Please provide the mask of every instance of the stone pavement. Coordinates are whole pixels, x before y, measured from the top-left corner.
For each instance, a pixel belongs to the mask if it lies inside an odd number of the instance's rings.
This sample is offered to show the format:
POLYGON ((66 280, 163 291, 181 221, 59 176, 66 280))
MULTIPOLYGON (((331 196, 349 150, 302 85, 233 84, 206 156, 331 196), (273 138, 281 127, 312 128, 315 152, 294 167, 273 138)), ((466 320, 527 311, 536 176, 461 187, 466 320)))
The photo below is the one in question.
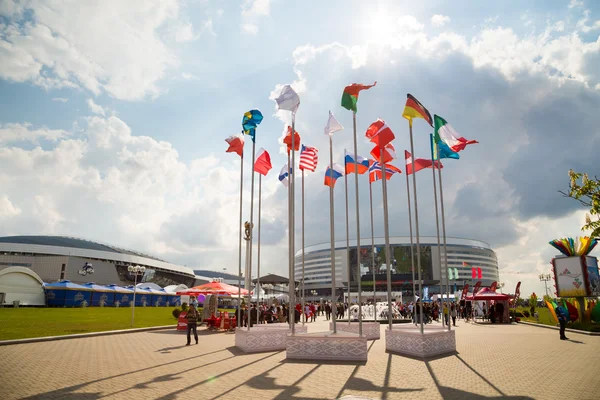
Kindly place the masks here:
MULTIPOLYGON (((347 396, 372 399, 475 399, 498 398, 521 399, 600 399, 600 361, 600 337, 569 333, 570 341, 560 341, 556 331, 521 325, 473 325, 460 321, 457 329, 457 354, 425 361, 385 353, 384 324, 380 341, 369 342, 369 361, 365 364, 336 364, 329 362, 286 362, 285 351, 246 355, 234 348, 234 334, 209 332, 200 327, 200 345, 185 346, 185 334, 169 330, 6 346, 0 347, 0 399, 163 399, 191 399, 202 400, 225 399, 335 399, 347 396)), ((309 324, 309 333, 328 329, 326 322, 321 316, 318 322, 309 324)))

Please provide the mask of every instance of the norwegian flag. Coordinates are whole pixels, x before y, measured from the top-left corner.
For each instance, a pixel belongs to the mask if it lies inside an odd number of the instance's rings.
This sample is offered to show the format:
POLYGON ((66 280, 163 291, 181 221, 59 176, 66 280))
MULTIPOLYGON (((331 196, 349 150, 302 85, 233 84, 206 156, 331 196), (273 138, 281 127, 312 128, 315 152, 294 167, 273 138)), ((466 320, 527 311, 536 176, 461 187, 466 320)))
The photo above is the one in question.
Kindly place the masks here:
POLYGON ((300 162, 299 166, 300 170, 304 170, 308 171, 313 172, 315 171, 318 163, 318 151, 315 147, 302 145, 300 157, 300 162))
MULTIPOLYGON (((371 160, 371 165, 369 169, 369 182, 371 183, 375 181, 379 180, 383 178, 383 174, 381 164, 377 161, 371 160)), ((390 164, 385 164, 386 168, 385 173, 386 171, 386 180, 389 180, 393 174, 397 173, 401 173, 400 169, 390 164)))

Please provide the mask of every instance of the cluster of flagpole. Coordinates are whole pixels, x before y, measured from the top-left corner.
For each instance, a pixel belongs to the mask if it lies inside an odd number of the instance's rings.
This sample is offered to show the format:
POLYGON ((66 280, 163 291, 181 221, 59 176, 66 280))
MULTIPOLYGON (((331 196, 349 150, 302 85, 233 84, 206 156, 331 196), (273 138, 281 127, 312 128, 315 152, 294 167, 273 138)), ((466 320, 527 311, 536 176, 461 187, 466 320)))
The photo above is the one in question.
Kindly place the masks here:
MULTIPOLYGON (((382 189, 387 281, 388 323, 391 330, 393 323, 393 309, 391 292, 393 256, 390 248, 387 182, 399 169, 388 163, 397 157, 392 142, 396 136, 382 119, 370 124, 365 136, 376 145, 371 152, 374 160, 368 160, 358 156, 356 115, 359 92, 376 86, 376 82, 372 85, 352 84, 345 88, 342 97, 342 106, 352 112, 354 154, 345 151, 345 169, 333 162, 333 134, 344 129, 330 110, 324 132, 329 138, 329 163, 325 175, 325 184, 330 188, 331 284, 331 304, 333 308, 337 302, 334 217, 334 188, 336 179, 344 175, 346 215, 346 265, 348 276, 348 301, 350 301, 352 272, 349 233, 348 174, 354 172, 355 179, 356 233, 356 265, 359 335, 362 336, 362 297, 359 190, 358 175, 369 171, 369 195, 371 214, 371 241, 373 288, 373 306, 376 311, 376 269, 373 212, 372 182, 382 179, 382 189)), ((476 141, 469 141, 459 136, 445 120, 437 115, 432 118, 426 108, 413 96, 409 94, 402 116, 408 120, 411 153, 405 152, 407 202, 409 218, 410 250, 413 291, 416 299, 418 280, 419 325, 423 334, 423 280, 421 264, 419 217, 416 172, 424 168, 432 168, 438 252, 438 262, 440 266, 440 294, 445 291, 448 302, 450 289, 443 194, 441 157, 459 159, 458 152, 476 141), (413 118, 423 118, 436 132, 430 135, 431 149, 431 160, 414 158, 413 118), (413 198, 411 202, 409 177, 411 173, 413 198), (435 170, 438 169, 439 204, 435 170), (441 236, 439 225, 441 208, 441 236), (413 208, 414 212, 414 237, 413 232, 413 208), (442 242, 444 259, 442 264, 442 242)), ((269 153, 262 148, 256 158, 256 130, 263 118, 260 110, 250 110, 242 116, 242 132, 252 138, 252 166, 250 196, 250 218, 242 238, 244 158, 244 135, 235 135, 225 139, 229 145, 227 152, 236 152, 240 157, 240 182, 238 272, 238 295, 241 300, 242 254, 242 239, 247 241, 246 253, 245 284, 248 294, 248 305, 251 305, 251 289, 254 210, 254 172, 259 173, 258 206, 257 299, 260 291, 260 248, 262 196, 262 179, 272 167, 269 153)), ((279 179, 288 189, 289 320, 291 332, 295 334, 295 311, 297 303, 295 285, 295 180, 296 161, 295 153, 300 147, 300 137, 295 128, 295 116, 301 101, 290 85, 285 85, 276 101, 278 110, 291 111, 291 124, 283 141, 287 146, 289 160, 280 172, 279 179)), ((301 314, 305 313, 305 274, 304 255, 305 241, 304 186, 305 170, 315 172, 318 158, 316 148, 303 145, 300 155, 302 214, 302 251, 301 314)), ((451 324, 444 323, 449 315, 444 314, 441 323, 451 330, 451 324)), ((238 321, 242 321, 241 306, 238 310, 238 321)), ((335 316, 333 321, 333 332, 337 332, 335 316)))

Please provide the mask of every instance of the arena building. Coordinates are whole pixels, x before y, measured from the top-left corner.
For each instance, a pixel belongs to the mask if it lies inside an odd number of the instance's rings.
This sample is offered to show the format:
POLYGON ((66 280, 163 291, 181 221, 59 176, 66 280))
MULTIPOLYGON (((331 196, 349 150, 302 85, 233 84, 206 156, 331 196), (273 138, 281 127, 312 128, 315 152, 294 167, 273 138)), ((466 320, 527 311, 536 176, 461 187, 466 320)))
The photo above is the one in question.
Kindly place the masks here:
MULTIPOLYGON (((336 289, 339 299, 343 298, 343 293, 347 288, 349 278, 348 269, 348 260, 350 264, 350 279, 351 293, 358 289, 358 281, 362 282, 362 291, 373 291, 373 272, 375 272, 376 291, 383 293, 387 291, 387 270, 384 238, 375 238, 375 262, 373 266, 373 256, 370 238, 361 238, 361 277, 357 276, 357 253, 356 240, 349 240, 350 247, 348 252, 345 240, 335 242, 336 289)), ((482 268, 482 279, 475 279, 481 281, 483 286, 489 286, 494 281, 499 281, 499 276, 497 256, 489 244, 478 240, 447 237, 448 267, 458 269, 458 279, 450 281, 451 291, 462 289, 465 284, 473 285, 471 266, 482 268), (462 262, 467 262, 470 266, 464 267, 462 262)), ((310 301, 331 296, 331 271, 330 242, 305 247, 304 262, 305 298, 310 301)), ((392 293, 402 293, 405 300, 413 298, 410 250, 410 237, 389 237, 392 256, 392 293)), ((442 277, 445 282, 446 270, 440 275, 439 255, 444 259, 443 245, 438 248, 437 237, 421 236, 420 241, 422 283, 430 296, 439 293, 439 283, 442 277)), ((298 282, 302 280, 302 249, 295 254, 295 277, 298 282)), ((417 273, 415 269, 415 280, 418 285, 417 273)))
MULTIPOLYGON (((132 285, 135 277, 128 272, 128 266, 137 265, 146 267, 146 271, 141 281, 154 283, 162 287, 183 284, 190 287, 207 281, 198 279, 191 268, 172 264, 152 256, 96 242, 76 238, 60 236, 9 236, 0 238, 0 270, 10 267, 24 267, 29 268, 39 275, 42 280, 48 283, 66 279, 75 283, 84 283, 92 281, 100 285, 114 284, 121 285, 132 285), (90 263, 93 269, 93 273, 88 273, 90 263)), ((140 282, 140 277, 136 280, 140 282)))

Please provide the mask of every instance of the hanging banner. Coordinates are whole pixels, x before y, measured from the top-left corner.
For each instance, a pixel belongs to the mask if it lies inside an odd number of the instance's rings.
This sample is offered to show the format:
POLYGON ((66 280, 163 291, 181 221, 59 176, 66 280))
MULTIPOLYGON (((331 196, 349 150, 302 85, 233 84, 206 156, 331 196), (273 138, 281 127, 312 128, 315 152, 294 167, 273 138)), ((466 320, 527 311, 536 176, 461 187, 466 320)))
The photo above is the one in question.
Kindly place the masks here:
POLYGON ((490 291, 495 292, 496 292, 497 288, 497 281, 495 281, 491 284, 490 289, 490 291))
POLYGON ((463 289, 460 300, 464 300, 466 297, 468 290, 469 286, 470 285, 466 284, 463 289))
POLYGON ((478 281, 475 285, 473 292, 473 295, 474 297, 479 290, 481 286, 481 281, 478 281))

